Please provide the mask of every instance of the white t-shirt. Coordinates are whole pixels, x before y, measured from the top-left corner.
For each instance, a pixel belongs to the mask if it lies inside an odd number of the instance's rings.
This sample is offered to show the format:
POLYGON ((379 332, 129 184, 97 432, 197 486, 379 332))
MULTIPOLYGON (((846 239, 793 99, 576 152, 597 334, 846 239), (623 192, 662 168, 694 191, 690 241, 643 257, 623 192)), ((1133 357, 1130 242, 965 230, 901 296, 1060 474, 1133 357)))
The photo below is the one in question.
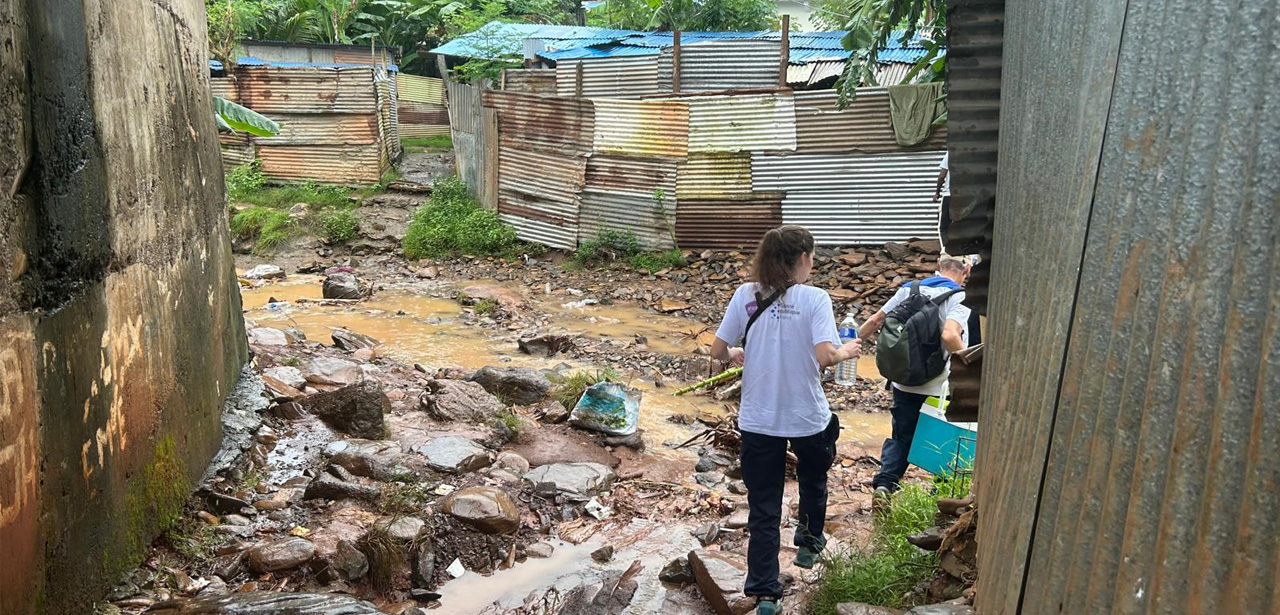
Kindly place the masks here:
MULTIPOLYGON (((744 431, 780 437, 801 437, 816 434, 827 427, 831 414, 820 380, 820 369, 814 350, 816 345, 827 341, 839 347, 840 340, 829 295, 823 290, 807 285, 797 285, 791 287, 754 322, 747 341, 738 427, 744 431)), ((738 346, 749 318, 756 308, 756 284, 748 283, 738 287, 715 336, 731 346, 738 346)))
POLYGON ((944 181, 941 193, 942 196, 950 196, 950 180, 951 176, 949 172, 949 150, 948 152, 944 153, 944 156, 940 164, 939 169, 944 169, 948 170, 948 174, 944 177, 944 181))
MULTIPOLYGON (((945 329, 946 320, 953 320, 961 325, 963 346, 968 346, 970 309, 962 304, 965 297, 965 292, 959 292, 947 299, 942 310, 942 325, 945 329)), ((893 383, 894 387, 905 392, 934 396, 941 396, 950 372, 950 353, 943 349, 946 360, 944 371, 937 377, 923 385, 909 386, 893 383)), ((887 314, 903 302, 910 295, 910 283, 900 288, 897 292, 880 310, 887 314)), ((952 290, 944 287, 920 286, 921 293, 932 298, 952 290)))

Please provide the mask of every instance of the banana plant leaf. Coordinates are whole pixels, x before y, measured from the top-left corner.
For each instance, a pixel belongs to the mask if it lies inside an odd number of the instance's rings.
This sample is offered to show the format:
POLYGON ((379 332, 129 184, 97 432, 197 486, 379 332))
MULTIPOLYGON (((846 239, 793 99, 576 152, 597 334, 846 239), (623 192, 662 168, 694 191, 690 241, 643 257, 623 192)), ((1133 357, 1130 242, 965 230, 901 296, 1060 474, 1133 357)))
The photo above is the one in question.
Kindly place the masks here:
POLYGON ((259 137, 272 137, 280 132, 280 124, 252 110, 220 97, 213 96, 213 105, 216 117, 220 128, 225 125, 234 131, 243 131, 259 137))

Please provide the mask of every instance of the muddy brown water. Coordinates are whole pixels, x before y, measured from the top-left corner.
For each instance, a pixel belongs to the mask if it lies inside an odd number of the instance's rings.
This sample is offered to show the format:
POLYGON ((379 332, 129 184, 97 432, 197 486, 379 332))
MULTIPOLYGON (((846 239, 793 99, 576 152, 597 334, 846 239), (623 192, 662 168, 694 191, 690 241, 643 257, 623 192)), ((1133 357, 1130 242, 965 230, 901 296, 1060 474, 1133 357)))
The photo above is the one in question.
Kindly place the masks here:
MULTIPOLYGON (((293 276, 289 281, 241 290, 246 316, 263 326, 300 328, 309 340, 331 345, 331 331, 343 327, 382 341, 378 353, 408 363, 419 363, 429 368, 457 366, 472 370, 493 364, 548 369, 565 362, 575 369, 592 370, 602 367, 578 361, 529 356, 514 351, 510 332, 497 332, 468 325, 461 320, 462 309, 456 301, 430 296, 430 292, 447 295, 448 285, 438 284, 384 290, 359 303, 335 305, 318 303, 322 296, 320 276, 293 276), (291 304, 275 309, 266 308, 270 298, 291 304)), ((635 304, 565 306, 580 298, 557 299, 539 297, 531 303, 542 313, 549 316, 552 327, 568 333, 631 343, 638 334, 644 336, 651 351, 675 355, 691 355, 699 345, 709 343, 714 334, 702 323, 686 318, 650 312, 635 304)), ((724 405, 705 395, 673 396, 674 387, 657 388, 651 380, 634 378, 629 383, 643 392, 640 426, 653 444, 688 438, 700 429, 674 424, 666 419, 675 414, 724 416, 724 405)), ((844 429, 841 440, 841 451, 854 456, 877 450, 890 431, 890 414, 847 411, 839 413, 844 429)), ((878 379, 873 356, 861 356, 857 368, 861 377, 878 379)), ((670 453, 665 447, 653 446, 650 451, 670 453)))

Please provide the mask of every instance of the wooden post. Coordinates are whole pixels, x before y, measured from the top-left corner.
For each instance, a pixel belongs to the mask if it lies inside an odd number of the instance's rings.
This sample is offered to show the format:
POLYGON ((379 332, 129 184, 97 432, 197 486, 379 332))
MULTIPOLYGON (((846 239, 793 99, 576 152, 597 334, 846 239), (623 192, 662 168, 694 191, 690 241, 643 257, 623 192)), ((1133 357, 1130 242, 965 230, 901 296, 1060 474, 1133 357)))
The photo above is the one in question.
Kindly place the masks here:
POLYGON ((575 96, 579 97, 583 96, 583 80, 584 68, 582 60, 578 60, 575 66, 575 96))
POLYGON ((680 93, 680 52, 681 32, 677 29, 673 34, 672 69, 672 93, 680 93))
POLYGON ((788 86, 787 75, 789 64, 789 28, 790 24, 789 15, 782 15, 780 45, 779 88, 785 88, 788 86))

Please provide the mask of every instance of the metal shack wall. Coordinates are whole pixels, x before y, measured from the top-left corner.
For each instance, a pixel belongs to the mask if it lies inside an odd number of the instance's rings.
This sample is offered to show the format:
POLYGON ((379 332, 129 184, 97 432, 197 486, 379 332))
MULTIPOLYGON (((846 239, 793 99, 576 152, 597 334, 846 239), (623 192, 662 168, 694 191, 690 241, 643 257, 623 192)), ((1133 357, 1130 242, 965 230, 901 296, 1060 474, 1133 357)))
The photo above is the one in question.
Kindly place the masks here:
POLYGON ((635 157, 596 154, 587 159, 586 182, 581 198, 579 240, 587 240, 606 230, 632 231, 646 250, 672 249, 672 232, 676 223, 677 202, 676 195, 677 160, 673 158, 635 157), (662 190, 663 198, 660 202, 656 197, 657 190, 662 190))
POLYGON ((765 152, 796 151, 796 118, 793 98, 789 92, 772 94, 692 97, 680 99, 689 105, 689 152, 765 152))
POLYGON ((445 85, 443 79, 422 76, 402 74, 396 74, 398 100, 442 106, 445 102, 445 85))
MULTIPOLYGON (((738 39, 685 44, 681 46, 680 67, 680 92, 685 93, 708 92, 739 89, 764 89, 775 88, 779 86, 780 55, 781 43, 777 40, 738 39)), ((664 47, 661 52, 657 64, 657 79, 663 92, 673 92, 672 47, 664 47)))
POLYGON ((758 192, 749 197, 730 200, 722 199, 681 199, 677 213, 677 238, 681 248, 694 249, 720 249, 749 250, 755 247, 765 232, 782 224, 782 193, 758 192))
POLYGON ((373 85, 373 69, 363 67, 337 68, 248 66, 238 67, 236 83, 241 104, 261 113, 374 113, 376 108, 376 97, 373 85))
POLYGON ((544 95, 556 95, 556 71, 552 69, 504 69, 500 79, 503 90, 544 95))
POLYGON ((604 58, 560 61, 555 68, 555 95, 571 97, 577 94, 577 65, 582 65, 582 95, 588 97, 600 97, 626 99, 658 94, 663 91, 658 82, 658 55, 651 56, 604 58))
POLYGON ((684 102, 671 100, 654 100, 640 101, 592 98, 595 116, 595 128, 592 147, 596 153, 682 157, 688 154, 689 126, 689 107, 684 102))
POLYGON ((934 151, 947 149, 947 130, 945 126, 936 127, 925 141, 915 146, 905 147, 896 143, 890 118, 888 96, 886 88, 860 88, 852 102, 843 110, 838 109, 838 95, 834 90, 794 92, 797 153, 880 153, 910 151, 934 151))
POLYGON ((820 245, 881 244, 887 241, 899 241, 914 237, 933 238, 937 235, 938 204, 932 202, 942 151, 868 155, 822 155, 818 154, 779 156, 752 154, 752 180, 754 189, 784 191, 786 195, 782 202, 783 222, 802 225, 811 231, 820 245))
POLYGON ((985 615, 1060 613, 1162 614, 1191 613, 1278 613, 1280 572, 1280 414, 1274 401, 1280 393, 1280 178, 1280 96, 1271 73, 1280 55, 1267 31, 1275 22, 1275 3, 1208 4, 1186 1, 1021 1, 1007 4, 997 200, 982 419, 976 468, 980 515, 978 610, 985 615))
POLYGON ((447 108, 458 176, 467 184, 469 190, 486 208, 496 208, 497 178, 497 146, 496 115, 493 110, 484 108, 482 90, 478 87, 450 81, 447 85, 449 104, 447 108))

